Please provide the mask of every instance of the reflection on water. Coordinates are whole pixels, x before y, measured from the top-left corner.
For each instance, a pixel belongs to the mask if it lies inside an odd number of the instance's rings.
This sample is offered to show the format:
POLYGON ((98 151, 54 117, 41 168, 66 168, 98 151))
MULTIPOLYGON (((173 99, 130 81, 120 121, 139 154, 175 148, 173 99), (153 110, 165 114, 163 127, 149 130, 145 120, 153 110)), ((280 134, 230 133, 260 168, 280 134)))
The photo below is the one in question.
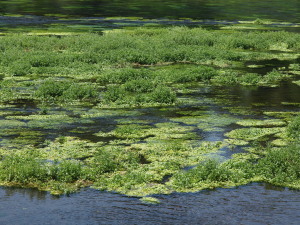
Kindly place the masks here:
POLYGON ((95 16, 99 17, 114 16, 123 16, 121 17, 135 16, 149 18, 182 18, 205 19, 224 19, 228 20, 266 18, 294 22, 299 21, 299 0, 285 0, 287 1, 277 0, 256 1, 250 0, 233 0, 229 1, 223 0, 166 0, 162 1, 158 0, 117 0, 113 1, 109 0, 45 0, 41 1, 21 0, 8 1, 4 0, 0 0, 0 13, 43 15, 54 14, 78 16, 95 16))
POLYGON ((177 193, 169 195, 159 195, 155 196, 163 202, 158 205, 153 205, 142 203, 136 198, 128 197, 116 194, 98 191, 91 189, 86 189, 79 193, 73 194, 69 197, 65 196, 58 198, 53 198, 48 194, 32 190, 2 188, 0 191, 1 200, 0 211, 0 224, 7 224, 119 224, 231 224, 298 224, 300 217, 300 192, 289 190, 285 188, 279 188, 265 184, 251 184, 246 186, 230 189, 220 189, 195 193, 181 194, 177 193))

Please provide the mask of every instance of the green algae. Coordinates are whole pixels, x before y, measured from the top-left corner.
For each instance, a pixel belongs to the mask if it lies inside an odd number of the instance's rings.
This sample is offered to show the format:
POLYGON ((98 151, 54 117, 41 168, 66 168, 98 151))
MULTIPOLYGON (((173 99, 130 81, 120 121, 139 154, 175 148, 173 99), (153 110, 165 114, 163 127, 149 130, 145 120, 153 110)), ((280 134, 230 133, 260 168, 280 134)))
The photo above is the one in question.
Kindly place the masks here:
POLYGON ((86 141, 81 140, 77 138, 71 137, 58 137, 46 147, 42 149, 39 149, 39 153, 43 159, 52 160, 75 159, 82 159, 87 158, 93 156, 97 149, 103 145, 101 142, 95 143, 90 143, 86 141))
MULTIPOLYGON (((203 29, 172 28, 168 29, 147 29, 143 28, 108 32, 102 36, 90 34, 55 37, 41 36, 18 36, 0 37, 6 46, 0 45, 5 51, 0 63, 5 78, 0 82, 1 102, 14 102, 21 99, 35 100, 40 108, 37 112, 23 115, 18 112, 0 112, 5 119, 0 120, 2 141, 0 168, 1 172, 0 181, 1 185, 12 185, 33 187, 56 194, 74 192, 82 187, 91 185, 98 189, 112 191, 134 196, 142 196, 154 194, 167 194, 177 191, 189 192, 208 188, 236 186, 254 181, 268 181, 278 184, 299 187, 298 180, 280 182, 263 174, 263 163, 259 163, 260 169, 254 169, 253 163, 270 154, 262 146, 261 150, 243 148, 247 153, 237 156, 225 163, 204 163, 214 154, 224 147, 245 146, 272 139, 271 146, 288 146, 292 138, 288 136, 285 127, 298 112, 265 112, 265 114, 279 119, 238 121, 237 115, 255 115, 251 107, 233 106, 233 100, 225 93, 214 98, 193 99, 190 95, 199 93, 198 88, 229 85, 273 86, 288 78, 289 74, 281 70, 275 70, 263 75, 236 73, 230 70, 247 60, 270 59, 274 58, 295 59, 300 56, 294 52, 299 48, 297 36, 283 32, 248 33, 215 31, 209 32, 203 29), (89 129, 88 124, 94 125, 101 119, 112 126, 92 131, 105 142, 92 142, 71 136, 59 137, 49 141, 39 129, 51 129, 55 131, 69 127, 72 133, 83 134, 89 129), (238 125, 251 127, 231 131, 226 134, 229 138, 221 142, 204 142, 198 131, 211 132, 220 132, 237 122, 238 125), (158 111, 172 115, 165 123, 136 119, 148 113, 137 108, 159 106, 158 111), (194 111, 182 111, 178 106, 173 114, 169 108, 160 106, 180 105, 186 104, 197 105, 194 111), (77 95, 77 87, 85 87, 89 87, 86 93, 92 93, 92 98, 77 95), (216 104, 234 115, 225 113, 215 113, 209 108, 216 104), (43 77, 52 77, 52 85, 46 86, 43 77), (110 86, 121 90, 120 94, 110 91, 110 86), (51 104, 60 104, 64 110, 53 108, 51 104), (270 54, 269 49, 286 52, 270 54), (61 90, 59 83, 64 83, 66 90, 61 90), (59 99, 62 95, 66 100, 62 105, 59 99), (181 170, 187 167, 196 167, 185 172, 181 170), (21 167, 16 170, 8 165, 15 165, 21 167), (78 109, 70 107, 78 103, 78 109), (53 97, 50 104, 47 96, 53 97), (51 92, 53 87, 57 88, 55 93, 51 92), (197 107, 206 104, 210 106, 197 107), (18 62, 11 65, 11 61, 18 62), (141 87, 145 83, 148 87, 141 87)), ((297 71, 297 65, 291 65, 288 70, 297 71)), ((269 158, 266 165, 274 164, 269 158)), ((1 109, 13 107, 2 105, 1 109)))
POLYGON ((15 128, 22 127, 26 126, 26 123, 22 121, 14 119, 2 119, 1 121, 0 119, 0 124, 1 128, 6 129, 10 129, 15 128))
POLYGON ((300 113, 300 112, 295 112, 291 111, 283 112, 270 111, 268 112, 264 112, 265 115, 270 116, 281 119, 290 120, 295 116, 299 115, 300 113))
POLYGON ((34 128, 46 128, 44 129, 62 128, 69 125, 70 124, 74 123, 76 120, 75 118, 72 118, 67 115, 51 114, 53 115, 39 115, 19 116, 9 116, 6 118, 14 118, 19 119, 25 121, 29 121, 25 124, 29 127, 34 128))
POLYGON ((224 139, 224 141, 231 145, 236 146, 245 146, 249 144, 249 142, 244 140, 236 139, 233 138, 229 139, 224 139))
POLYGON ((243 116, 248 115, 252 115, 256 113, 251 110, 251 107, 237 106, 223 106, 225 107, 221 107, 224 108, 226 110, 227 110, 231 113, 235 115, 241 115, 243 116))
POLYGON ((275 140, 274 140, 270 143, 273 145, 279 147, 287 146, 288 144, 287 140, 281 139, 277 139, 275 140))
POLYGON ((239 125, 249 127, 272 127, 285 126, 286 124, 286 122, 279 119, 263 120, 245 119, 244 120, 235 122, 239 125))
POLYGON ((248 128, 242 128, 233 130, 225 134, 225 136, 235 139, 240 139, 248 141, 261 140, 271 135, 273 135, 280 132, 283 132, 285 128, 277 128, 279 127, 271 128, 261 128, 252 127, 248 128))
POLYGON ((153 204, 157 204, 161 203, 159 199, 152 197, 144 197, 139 200, 145 203, 153 204))
POLYGON ((227 114, 218 114, 211 112, 204 112, 206 113, 200 112, 196 112, 191 114, 198 114, 202 116, 185 116, 177 118, 172 119, 172 121, 181 122, 182 122, 189 125, 195 125, 200 129, 207 132, 218 131, 223 131, 222 127, 224 127, 236 122, 238 120, 237 119, 227 114))
POLYGON ((112 131, 107 133, 104 132, 100 132, 94 135, 104 137, 114 137, 118 138, 135 139, 139 139, 144 138, 150 135, 149 128, 151 127, 147 125, 129 124, 123 124, 121 125, 117 125, 117 127, 116 129, 112 131))
POLYGON ((294 81, 292 82, 300 86, 300 80, 298 81, 294 81))

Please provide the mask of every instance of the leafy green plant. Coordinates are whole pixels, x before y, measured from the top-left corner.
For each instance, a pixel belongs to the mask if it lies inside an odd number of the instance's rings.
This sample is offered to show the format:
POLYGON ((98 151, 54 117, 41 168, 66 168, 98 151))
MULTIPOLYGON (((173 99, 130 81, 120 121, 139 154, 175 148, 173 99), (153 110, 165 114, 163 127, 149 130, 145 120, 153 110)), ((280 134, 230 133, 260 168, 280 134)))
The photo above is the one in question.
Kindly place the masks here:
POLYGON ((31 182, 43 181, 47 180, 48 174, 47 168, 44 165, 41 160, 36 159, 33 155, 27 154, 29 155, 22 155, 12 154, 7 156, 1 161, 0 167, 1 173, 0 178, 2 181, 15 182, 25 184, 27 184, 31 182))
POLYGON ((259 160, 256 166, 257 174, 260 174, 266 181, 275 183, 276 184, 282 184, 286 182, 292 182, 300 179, 300 150, 299 145, 294 144, 284 148, 276 149, 269 149, 265 157, 259 160))
POLYGON ((300 116, 296 116, 298 117, 293 118, 293 120, 288 124, 287 129, 288 136, 297 141, 298 140, 300 140, 300 116))
POLYGON ((157 86, 157 82, 153 81, 149 79, 135 79, 137 80, 132 80, 125 83, 124 86, 125 90, 134 93, 145 93, 153 91, 156 86, 157 86))
POLYGON ((62 96, 65 90, 67 90, 71 85, 71 83, 67 81, 60 81, 52 79, 47 79, 39 86, 35 93, 35 96, 39 97, 37 98, 42 98, 46 99, 55 98, 62 96))
POLYGON ((72 84, 68 89, 63 92, 63 98, 73 100, 78 100, 89 99, 89 100, 97 98, 98 94, 95 87, 93 85, 87 84, 77 85, 79 84, 72 84))
POLYGON ((278 72, 280 71, 274 69, 273 71, 269 72, 264 76, 263 77, 263 81, 261 81, 267 83, 272 84, 276 84, 283 80, 286 76, 286 75, 281 72, 278 72))
POLYGON ((114 102, 121 101, 124 97, 126 94, 125 90, 124 90, 123 86, 118 86, 114 85, 112 86, 108 86, 107 90, 104 94, 104 96, 103 98, 105 102, 114 102))
POLYGON ((150 97, 153 102, 161 103, 165 103, 170 104, 175 102, 176 100, 176 96, 175 92, 170 89, 169 87, 163 86, 159 86, 151 93, 151 97, 150 97))
POLYGON ((41 84, 35 92, 35 96, 42 99, 47 100, 58 100, 62 101, 71 100, 94 99, 97 98, 97 92, 95 88, 95 86, 87 84, 76 84, 66 80, 61 80, 47 79, 41 84))
POLYGON ((49 171, 50 169, 49 176, 51 179, 62 182, 68 182, 66 183, 74 182, 78 180, 82 177, 83 177, 83 171, 81 163, 77 161, 73 160, 63 160, 62 162, 54 163, 54 164, 50 166, 49 171))

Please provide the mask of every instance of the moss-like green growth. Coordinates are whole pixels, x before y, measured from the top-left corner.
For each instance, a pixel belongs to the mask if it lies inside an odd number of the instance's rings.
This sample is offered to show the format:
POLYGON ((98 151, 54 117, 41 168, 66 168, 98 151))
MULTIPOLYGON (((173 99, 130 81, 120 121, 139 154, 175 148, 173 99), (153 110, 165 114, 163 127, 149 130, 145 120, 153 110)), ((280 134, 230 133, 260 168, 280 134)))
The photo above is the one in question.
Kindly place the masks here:
POLYGON ((296 141, 299 141, 300 139, 300 116, 298 116, 294 118, 293 119, 288 125, 287 128, 287 135, 291 138, 296 141))
POLYGON ((200 112, 201 116, 185 116, 173 119, 171 120, 178 122, 182 122, 191 125, 195 125, 200 129, 204 131, 220 131, 224 130, 222 128, 236 122, 238 120, 237 119, 227 114, 219 114, 221 115, 211 112, 200 112))
POLYGON ((147 203, 153 204, 157 204, 161 203, 159 199, 152 197, 144 197, 140 199, 142 202, 147 203))
POLYGON ((73 159, 82 159, 90 157, 94 155, 94 154, 101 145, 102 147, 102 143, 97 143, 95 144, 72 137, 64 137, 62 136, 57 138, 46 147, 42 149, 39 150, 40 154, 41 157, 48 160, 52 160, 73 159))
MULTIPOLYGON (((213 30, 181 27, 157 28, 123 29, 102 34, 81 34, 56 37, 48 36, 9 35, 0 37, 0 94, 1 138, 0 185, 33 187, 56 194, 73 192, 85 186, 137 196, 145 196, 153 194, 167 194, 177 191, 196 191, 204 188, 227 187, 255 181, 263 181, 299 188, 298 154, 299 124, 298 112, 268 112, 264 114, 277 118, 262 120, 247 119, 237 122, 241 115, 262 115, 250 106, 239 106, 227 90, 218 86, 236 85, 253 86, 275 86, 292 74, 297 75, 298 64, 286 65, 284 69, 275 66, 273 71, 262 73, 244 71, 259 71, 254 68, 245 68, 248 61, 281 59, 297 61, 300 40, 297 34, 285 32, 248 32, 213 30), (234 150, 238 144, 246 151, 222 163, 211 160, 212 154, 231 146, 234 150), (224 129, 228 130, 235 122, 245 128, 233 130, 224 135, 230 139, 219 141, 202 141, 204 135, 217 132, 221 139, 224 129), (141 107, 154 107, 148 110, 141 107), (218 90, 215 96, 212 90, 218 90)), ((258 21, 255 26, 263 25, 258 21)))
POLYGON ((263 120, 246 119, 236 122, 236 123, 242 126, 257 127, 272 127, 285 126, 286 124, 287 123, 279 119, 263 120))
POLYGON ((16 153, 8 155, 1 161, 0 166, 1 173, 0 178, 0 182, 2 185, 15 186, 19 186, 34 187, 38 188, 42 190, 50 190, 54 194, 59 194, 72 192, 80 187, 80 181, 84 176, 84 170, 81 163, 77 161, 66 160, 58 163, 49 163, 40 159, 38 155, 35 151, 28 149, 30 150, 25 150, 21 153, 16 153))
POLYGON ((292 82, 300 86, 300 80, 298 81, 294 81, 292 82))
POLYGON ((127 139, 140 139, 149 136, 149 133, 147 129, 148 129, 151 127, 146 125, 130 124, 126 124, 124 125, 118 125, 118 127, 114 130, 108 133, 102 132, 97 133, 96 135, 102 137, 113 137, 127 139))
POLYGON ((67 81, 61 80, 48 79, 43 82, 38 88, 35 93, 35 96, 42 99, 47 101, 52 100, 59 99, 65 101, 80 100, 93 99, 97 97, 97 93, 95 89, 92 85, 89 85, 85 84, 85 85, 73 83, 67 81))
POLYGON ((248 141, 261 140, 268 136, 273 135, 280 132, 283 132, 285 128, 258 128, 252 127, 250 128, 245 128, 237 129, 225 134, 225 136, 236 139, 240 139, 248 141))

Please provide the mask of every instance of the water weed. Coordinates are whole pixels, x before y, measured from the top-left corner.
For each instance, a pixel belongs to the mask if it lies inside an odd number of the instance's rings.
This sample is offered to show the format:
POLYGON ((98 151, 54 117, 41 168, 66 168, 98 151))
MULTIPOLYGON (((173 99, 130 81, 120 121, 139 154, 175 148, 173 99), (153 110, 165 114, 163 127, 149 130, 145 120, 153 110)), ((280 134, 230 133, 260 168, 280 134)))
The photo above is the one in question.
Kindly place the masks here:
MULTIPOLYGON (((102 35, 90 33, 57 37, 53 36, 30 36, 25 34, 1 36, 0 69, 0 99, 2 103, 0 115, 1 134, 0 147, 0 184, 33 187, 56 194, 73 192, 82 187, 93 185, 94 188, 122 193, 127 195, 144 196, 152 194, 166 194, 179 191, 197 191, 207 188, 228 187, 259 181, 299 188, 298 148, 299 130, 299 117, 296 111, 276 112, 264 112, 270 119, 261 120, 248 118, 262 118, 261 108, 268 106, 242 102, 244 96, 231 95, 230 91, 239 92, 238 85, 248 86, 249 93, 259 86, 277 86, 291 75, 298 71, 297 60, 300 40, 298 34, 283 32, 248 32, 213 30, 198 28, 177 27, 167 28, 158 27, 132 29, 107 32, 102 35), (210 159, 212 153, 221 152, 228 148, 242 152, 223 162, 210 159), (264 61, 286 58, 283 66, 263 65, 259 68, 255 66, 246 67, 247 63, 259 60, 264 61), (236 86, 238 90, 232 89, 226 90, 230 86, 236 86), (223 140, 223 131, 228 139, 223 140), (219 90, 215 94, 210 90, 219 90)), ((291 110, 298 106, 289 102, 291 110)), ((157 201, 145 197, 145 201, 157 201)), ((258 19, 254 24, 262 25, 258 19)))

